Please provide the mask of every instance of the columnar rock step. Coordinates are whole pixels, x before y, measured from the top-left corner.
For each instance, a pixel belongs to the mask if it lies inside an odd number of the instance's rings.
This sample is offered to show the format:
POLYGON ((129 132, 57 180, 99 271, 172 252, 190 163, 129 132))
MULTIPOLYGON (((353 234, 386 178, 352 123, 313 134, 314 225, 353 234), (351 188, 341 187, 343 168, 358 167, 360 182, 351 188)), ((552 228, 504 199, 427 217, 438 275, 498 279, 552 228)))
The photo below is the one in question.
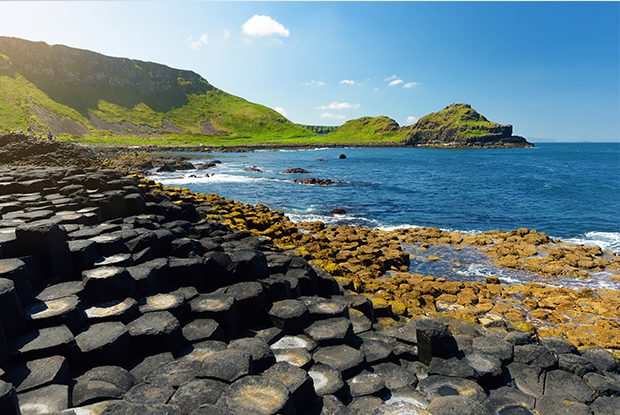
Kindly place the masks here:
POLYGON ((161 194, 145 193, 138 179, 110 171, 78 169, 0 168, 0 382, 0 414, 56 412, 71 408, 107 414, 345 414, 504 414, 562 413, 613 414, 620 405, 620 359, 600 348, 578 350, 562 338, 542 338, 499 322, 485 328, 461 319, 437 318, 378 324, 372 304, 366 297, 341 290, 332 277, 291 253, 246 232, 238 232, 214 220, 201 219, 200 212, 211 211, 212 206, 184 200, 173 203, 161 194))

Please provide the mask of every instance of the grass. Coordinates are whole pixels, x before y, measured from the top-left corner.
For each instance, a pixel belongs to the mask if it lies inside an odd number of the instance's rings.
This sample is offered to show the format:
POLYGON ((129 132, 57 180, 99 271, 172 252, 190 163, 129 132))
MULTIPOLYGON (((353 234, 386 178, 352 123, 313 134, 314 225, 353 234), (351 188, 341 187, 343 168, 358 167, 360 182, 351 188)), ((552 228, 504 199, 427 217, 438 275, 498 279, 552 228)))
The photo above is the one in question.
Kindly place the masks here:
POLYGON ((396 141, 400 140, 400 128, 397 122, 384 116, 378 117, 364 117, 349 121, 323 137, 331 141, 335 140, 339 141, 344 140, 360 140, 377 142, 396 141))
POLYGON ((58 103, 51 99, 39 89, 23 77, 17 74, 14 78, 4 76, 0 76, 0 129, 11 130, 21 129, 26 130, 29 125, 38 127, 43 130, 47 130, 48 126, 41 120, 31 114, 29 109, 38 107, 43 108, 60 116, 71 120, 81 124, 86 124, 89 122, 83 116, 76 111, 68 107, 58 103))
POLYGON ((500 124, 489 121, 483 116, 474 110, 467 104, 452 104, 441 111, 429 114, 419 119, 417 123, 410 128, 422 131, 434 130, 441 128, 458 130, 461 136, 475 136, 488 134, 488 128, 500 127, 500 124))

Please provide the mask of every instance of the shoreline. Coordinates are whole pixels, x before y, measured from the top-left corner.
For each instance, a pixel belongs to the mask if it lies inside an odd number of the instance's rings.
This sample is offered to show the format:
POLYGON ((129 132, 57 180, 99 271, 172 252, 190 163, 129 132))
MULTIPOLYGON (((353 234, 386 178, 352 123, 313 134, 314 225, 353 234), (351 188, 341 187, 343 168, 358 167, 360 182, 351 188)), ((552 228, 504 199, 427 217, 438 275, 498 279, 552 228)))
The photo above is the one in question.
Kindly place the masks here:
POLYGON ((438 144, 436 145, 403 145, 398 143, 382 142, 340 143, 328 143, 321 143, 291 144, 279 143, 245 144, 239 144, 227 146, 191 145, 142 145, 101 144, 92 143, 92 144, 80 143, 76 144, 86 148, 95 148, 99 151, 116 152, 120 152, 129 150, 134 151, 138 150, 150 153, 165 153, 188 152, 204 153, 205 152, 224 153, 249 152, 263 150, 300 150, 320 148, 435 148, 456 149, 527 148, 531 148, 535 145, 525 145, 521 146, 515 145, 503 146, 505 145, 489 146, 455 145, 438 144))

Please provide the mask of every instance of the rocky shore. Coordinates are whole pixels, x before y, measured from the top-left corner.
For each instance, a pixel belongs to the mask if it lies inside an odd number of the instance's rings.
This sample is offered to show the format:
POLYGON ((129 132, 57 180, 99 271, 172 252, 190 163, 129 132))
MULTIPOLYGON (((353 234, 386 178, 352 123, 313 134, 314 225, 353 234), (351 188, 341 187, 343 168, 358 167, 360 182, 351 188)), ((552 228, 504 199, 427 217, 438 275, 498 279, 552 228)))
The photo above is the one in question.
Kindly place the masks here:
POLYGON ((92 167, 4 166, 0 168, 0 414, 8 414, 309 414, 616 414, 620 404, 620 360, 618 356, 620 299, 614 290, 556 288, 540 284, 509 286, 490 276, 485 283, 453 282, 440 277, 410 273, 413 256, 402 249, 405 244, 415 247, 426 262, 438 263, 444 259, 423 254, 435 245, 464 249, 473 245, 510 269, 528 269, 555 280, 569 275, 588 279, 592 271, 618 272, 619 259, 610 252, 553 241, 545 234, 525 229, 473 235, 443 232, 437 229, 412 229, 384 232, 374 229, 327 227, 320 223, 293 224, 280 212, 163 185, 115 170, 92 167))

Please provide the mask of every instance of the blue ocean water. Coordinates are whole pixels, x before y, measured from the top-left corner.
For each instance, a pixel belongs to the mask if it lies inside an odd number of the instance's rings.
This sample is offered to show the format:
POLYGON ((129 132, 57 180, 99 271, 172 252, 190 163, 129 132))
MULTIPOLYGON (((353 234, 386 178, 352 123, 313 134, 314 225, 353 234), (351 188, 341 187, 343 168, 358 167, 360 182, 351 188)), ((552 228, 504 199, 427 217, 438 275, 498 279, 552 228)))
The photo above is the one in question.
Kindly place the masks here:
POLYGON ((470 233, 501 229, 507 231, 523 227, 534 229, 569 242, 598 245, 620 254, 620 143, 537 143, 535 148, 491 149, 361 148, 266 151, 235 153, 189 154, 195 163, 217 160, 223 162, 211 170, 153 174, 152 178, 167 185, 180 186, 202 193, 216 193, 229 199, 251 204, 263 204, 273 209, 282 210, 294 221, 322 220, 327 224, 349 224, 387 229, 399 227, 433 227, 470 233), (333 180, 341 183, 329 186, 294 184, 293 179, 310 177, 333 180), (281 171, 297 167, 312 172, 307 174, 282 174, 281 171), (346 210, 346 215, 334 215, 329 212, 337 208, 346 210), (260 169, 262 173, 244 171, 249 167, 260 169), (339 154, 345 154, 347 159, 339 159, 339 154))

